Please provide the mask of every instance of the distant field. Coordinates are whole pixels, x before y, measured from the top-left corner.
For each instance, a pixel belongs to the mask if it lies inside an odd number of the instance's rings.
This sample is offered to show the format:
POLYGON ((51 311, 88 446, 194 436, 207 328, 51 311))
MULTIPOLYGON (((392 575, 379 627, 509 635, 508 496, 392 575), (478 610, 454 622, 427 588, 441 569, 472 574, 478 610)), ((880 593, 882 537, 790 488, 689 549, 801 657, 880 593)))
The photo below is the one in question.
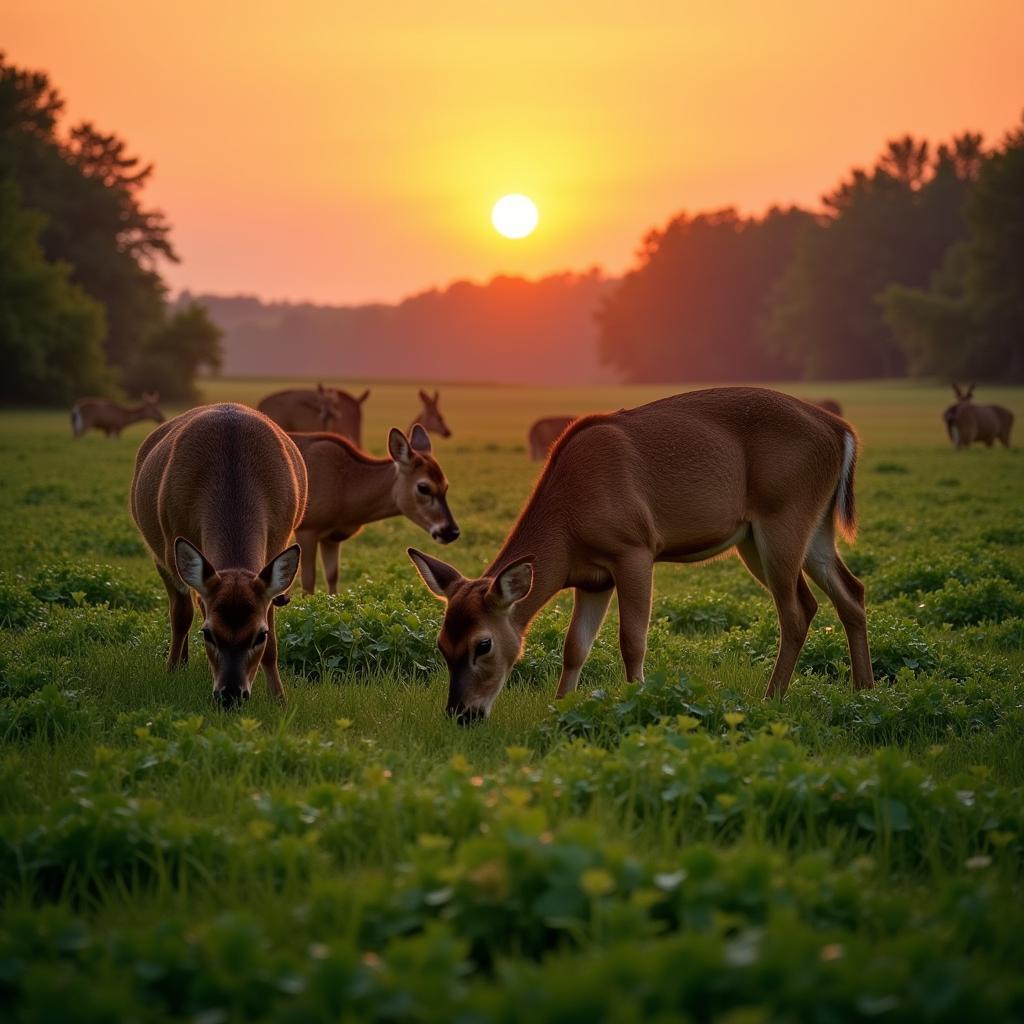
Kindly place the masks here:
MULTIPOLYGON (((949 390, 901 383, 784 386, 791 394, 838 399, 865 444, 856 480, 861 536, 845 557, 865 582, 878 690, 852 694, 843 632, 824 599, 786 701, 761 703, 778 633, 771 603, 734 557, 697 567, 659 566, 645 689, 622 684, 612 610, 574 698, 552 706, 570 600, 565 594, 539 616, 520 666, 487 725, 463 731, 442 716, 447 679, 434 646, 442 608, 421 586, 404 552, 413 543, 475 575, 493 556, 539 471, 526 455, 526 429, 537 416, 622 408, 674 392, 675 388, 561 389, 440 386, 452 439, 435 441, 463 538, 442 551, 404 519, 376 524, 342 548, 342 595, 295 599, 279 616, 287 711, 268 701, 261 678, 243 714, 216 712, 198 639, 187 672, 166 676, 166 599, 126 511, 135 448, 149 425, 72 442, 65 412, 0 412, 0 999, 7 1020, 386 1021, 804 1020, 945 1021, 1024 1019, 1020 937, 1024 923, 1024 459, 1021 448, 952 452, 940 418, 949 390)), ((418 408, 415 385, 371 383, 363 438, 379 454, 389 426, 406 427, 418 408)), ((219 380, 205 383, 205 398, 252 402, 285 383, 219 380)), ((1007 404, 1018 416, 1016 444, 1024 442, 1024 389, 981 389, 978 400, 1007 404)))

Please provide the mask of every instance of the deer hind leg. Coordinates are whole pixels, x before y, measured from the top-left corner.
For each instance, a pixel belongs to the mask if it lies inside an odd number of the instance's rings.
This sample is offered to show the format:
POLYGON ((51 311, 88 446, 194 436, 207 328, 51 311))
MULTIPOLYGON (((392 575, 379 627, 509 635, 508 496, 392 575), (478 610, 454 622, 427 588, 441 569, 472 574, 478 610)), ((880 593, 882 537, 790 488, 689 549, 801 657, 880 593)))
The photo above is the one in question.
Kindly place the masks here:
POLYGON ((190 592, 182 593, 170 573, 158 565, 157 569, 167 591, 169 604, 169 616, 171 631, 171 639, 167 665, 169 671, 188 663, 188 637, 194 615, 194 608, 190 592))
POLYGON ((844 563, 835 546, 833 522, 830 516, 813 535, 804 568, 814 581, 827 595, 835 608, 846 633, 850 654, 855 689, 873 688, 874 680, 868 640, 863 584, 844 563))
POLYGON ((779 646, 775 663, 765 693, 765 698, 783 696, 788 688, 799 655, 803 647, 810 624, 817 609, 817 603, 802 575, 801 569, 806 541, 801 530, 795 530, 792 522, 759 522, 753 524, 752 535, 737 546, 740 556, 750 570, 771 592, 776 608, 780 627, 779 646))
POLYGON ((271 696, 283 701, 285 697, 278 666, 278 643, 275 622, 275 607, 272 603, 268 608, 267 615, 267 623, 268 635, 261 662, 267 681, 271 696))
POLYGON ((653 561, 648 551, 642 550, 620 560, 613 570, 613 578, 618 596, 619 614, 619 640, 627 681, 644 682, 644 662, 651 611, 653 580, 653 561))
POLYGON ((565 638, 563 653, 563 665, 556 695, 559 699, 576 689, 582 668, 588 657, 609 605, 614 588, 596 592, 576 588, 574 594, 574 608, 571 622, 565 638))
POLYGON ((337 593, 337 586, 339 575, 339 562, 340 542, 323 538, 320 542, 320 551, 328 592, 333 595, 337 593))

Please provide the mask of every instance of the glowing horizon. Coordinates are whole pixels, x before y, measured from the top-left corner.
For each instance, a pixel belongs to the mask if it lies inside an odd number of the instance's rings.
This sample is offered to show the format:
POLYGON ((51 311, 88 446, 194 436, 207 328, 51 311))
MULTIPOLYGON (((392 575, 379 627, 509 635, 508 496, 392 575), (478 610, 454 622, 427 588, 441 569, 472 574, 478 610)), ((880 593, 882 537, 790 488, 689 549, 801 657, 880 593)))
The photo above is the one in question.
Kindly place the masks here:
POLYGON ((799 0, 764 7, 744 2, 716 11, 696 5, 640 5, 581 4, 574 8, 526 0, 509 13, 455 0, 424 8, 402 0, 383 13, 361 5, 310 0, 283 11, 272 4, 225 3, 212 12, 198 0, 152 10, 114 0, 85 5, 54 0, 7 0, 3 46, 10 62, 46 72, 67 102, 69 121, 87 119, 125 139, 131 151, 157 167, 145 201, 166 211, 183 264, 161 268, 174 289, 339 303, 389 301, 461 278, 484 280, 501 273, 535 276, 598 265, 611 275, 626 269, 645 233, 679 212, 733 206, 757 214, 774 204, 817 207, 820 195, 856 166, 871 164, 887 138, 909 133, 937 142, 965 129, 982 131, 990 145, 1019 120, 1024 101, 1024 65, 1017 52, 1024 33, 1024 4, 1009 2, 892 5, 872 0, 850 13, 799 0), (496 233, 487 216, 497 196, 523 192, 543 211, 543 230, 514 245, 496 233))

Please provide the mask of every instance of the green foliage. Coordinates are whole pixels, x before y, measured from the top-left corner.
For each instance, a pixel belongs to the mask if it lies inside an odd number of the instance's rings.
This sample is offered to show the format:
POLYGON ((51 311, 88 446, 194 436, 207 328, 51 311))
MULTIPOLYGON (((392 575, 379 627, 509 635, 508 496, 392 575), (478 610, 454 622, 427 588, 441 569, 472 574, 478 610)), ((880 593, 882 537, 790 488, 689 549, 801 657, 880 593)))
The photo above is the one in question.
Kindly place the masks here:
MULTIPOLYGON (((224 713, 210 698, 210 674, 194 623, 190 666, 165 672, 168 631, 163 589, 125 509, 135 445, 69 439, 63 414, 3 413, 0 422, 0 828, 0 1000, 7 1020, 763 1020, 1018 1021, 1024 1014, 1018 938, 1024 925, 1024 760, 1022 479, 1016 450, 951 453, 937 414, 947 400, 937 387, 849 385, 834 389, 860 430, 867 454, 858 482, 861 536, 845 557, 865 582, 877 688, 852 692, 844 632, 823 593, 799 669, 784 700, 762 700, 779 630, 771 599, 734 559, 658 568, 645 685, 623 682, 614 603, 574 696, 553 699, 572 597, 563 594, 538 615, 518 669, 486 725, 463 730, 443 716, 447 675, 435 642, 443 608, 416 580, 404 551, 424 536, 401 518, 372 525, 343 548, 341 595, 296 596, 277 616, 288 707, 269 699, 261 678, 243 710, 224 713)), ((467 574, 488 563, 537 472, 520 451, 522 420, 546 410, 528 392, 461 389, 450 398, 452 423, 473 423, 473 409, 494 411, 442 456, 463 535, 449 557, 467 574)), ((381 384, 366 435, 378 438, 407 412, 408 388, 381 384)), ((251 399, 262 384, 219 383, 211 398, 251 399)), ((631 404, 638 394, 586 396, 589 405, 631 404)), ((1019 410, 1020 394, 1007 389, 998 399, 1019 410)))

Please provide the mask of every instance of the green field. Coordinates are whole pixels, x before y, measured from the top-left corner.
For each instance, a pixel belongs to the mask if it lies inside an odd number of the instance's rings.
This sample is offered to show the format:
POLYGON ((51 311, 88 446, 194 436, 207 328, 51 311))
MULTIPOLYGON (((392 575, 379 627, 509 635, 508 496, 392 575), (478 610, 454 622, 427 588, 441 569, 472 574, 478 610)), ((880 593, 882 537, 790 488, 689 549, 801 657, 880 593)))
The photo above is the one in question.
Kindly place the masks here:
MULTIPOLYGON (((135 449, 148 427, 71 442, 66 413, 0 411, 0 1012, 7 1021, 511 1021, 1008 1021, 1024 1019, 1024 886, 1024 459, 1020 448, 952 452, 939 419, 949 391, 910 383, 786 388, 839 399, 864 440, 857 480, 861 538, 844 556, 866 585, 877 690, 852 693, 843 631, 824 598, 785 702, 761 702, 778 635, 771 603, 733 556, 698 567, 659 566, 645 688, 623 685, 612 610, 574 698, 552 703, 571 598, 564 594, 537 619, 522 662, 485 725, 462 730, 443 716, 448 676, 434 647, 442 609, 420 583, 404 552, 413 543, 476 575, 495 552, 538 472, 526 455, 526 426, 539 415, 634 406, 667 389, 560 390, 442 386, 442 407, 455 435, 436 444, 463 539, 442 551, 406 520, 377 524, 343 547, 340 596, 297 597, 278 615, 287 710, 269 700, 261 678, 242 713, 216 711, 198 638, 189 670, 169 678, 163 666, 168 638, 164 592, 130 520, 126 503, 135 449)), ((414 386, 374 384, 363 433, 368 447, 382 454, 387 426, 406 426, 417 407, 414 386)), ((207 398, 255 401, 275 383, 219 381, 206 384, 207 398)), ((1024 391, 984 389, 978 399, 1010 405, 1024 431, 1024 391)))

